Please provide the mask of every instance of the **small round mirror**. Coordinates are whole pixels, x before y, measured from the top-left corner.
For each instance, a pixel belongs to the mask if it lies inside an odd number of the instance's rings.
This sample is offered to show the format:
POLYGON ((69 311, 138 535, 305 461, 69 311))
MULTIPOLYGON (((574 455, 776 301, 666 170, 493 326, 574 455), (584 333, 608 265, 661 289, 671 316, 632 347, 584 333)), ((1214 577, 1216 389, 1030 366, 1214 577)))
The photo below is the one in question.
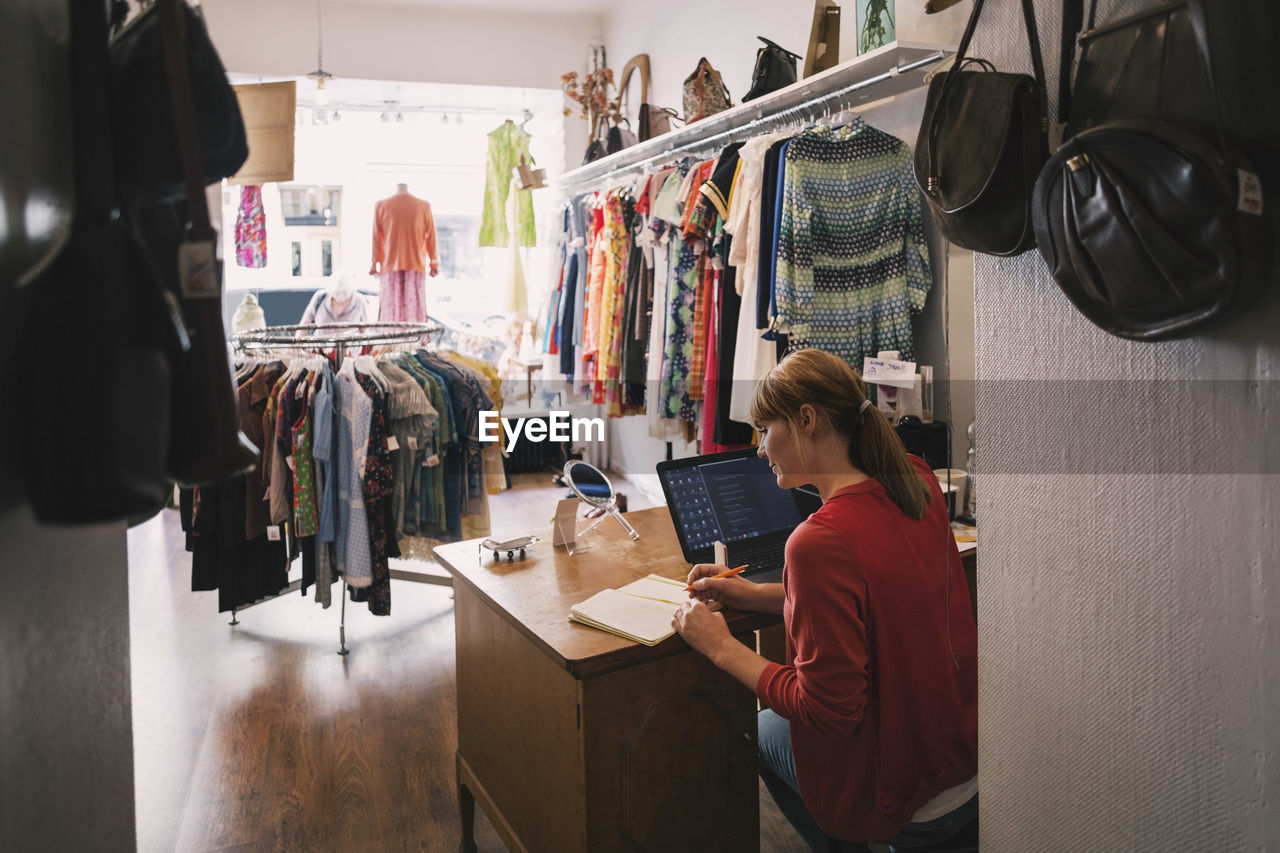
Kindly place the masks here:
POLYGON ((593 529, 604 517, 611 516, 619 523, 632 540, 637 540, 640 536, 617 509, 617 498, 612 483, 604 473, 594 466, 581 460, 571 460, 564 466, 564 479, 578 498, 585 503, 604 511, 600 516, 584 533, 593 529))
POLYGON ((612 483, 604 473, 591 464, 578 460, 570 460, 564 467, 564 478, 576 495, 583 501, 596 507, 605 508, 612 506, 615 500, 615 496, 612 483))

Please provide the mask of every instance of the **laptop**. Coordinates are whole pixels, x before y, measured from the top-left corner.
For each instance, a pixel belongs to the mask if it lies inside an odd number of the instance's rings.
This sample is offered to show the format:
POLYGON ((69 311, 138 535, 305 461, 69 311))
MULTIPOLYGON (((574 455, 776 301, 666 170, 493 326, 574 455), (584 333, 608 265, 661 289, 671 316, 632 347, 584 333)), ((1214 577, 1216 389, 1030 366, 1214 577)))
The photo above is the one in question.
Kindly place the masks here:
POLYGON ((780 489, 766 461, 756 455, 756 448, 746 449, 659 462, 657 471, 685 559, 691 564, 714 562, 714 542, 723 541, 727 546, 729 566, 748 565, 743 575, 756 582, 781 581, 785 543, 791 532, 822 503, 813 488, 780 489))

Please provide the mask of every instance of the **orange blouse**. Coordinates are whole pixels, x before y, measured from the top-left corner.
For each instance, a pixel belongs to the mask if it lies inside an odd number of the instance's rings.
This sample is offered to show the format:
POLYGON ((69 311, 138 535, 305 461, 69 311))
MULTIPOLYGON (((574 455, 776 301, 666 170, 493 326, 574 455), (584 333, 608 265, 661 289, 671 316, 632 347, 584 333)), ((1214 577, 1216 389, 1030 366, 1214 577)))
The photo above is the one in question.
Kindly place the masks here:
POLYGON ((438 268, 437 238, 430 204, 412 195, 406 190, 400 190, 395 195, 377 202, 375 207, 371 274, 402 270, 426 272, 428 257, 432 271, 438 268))

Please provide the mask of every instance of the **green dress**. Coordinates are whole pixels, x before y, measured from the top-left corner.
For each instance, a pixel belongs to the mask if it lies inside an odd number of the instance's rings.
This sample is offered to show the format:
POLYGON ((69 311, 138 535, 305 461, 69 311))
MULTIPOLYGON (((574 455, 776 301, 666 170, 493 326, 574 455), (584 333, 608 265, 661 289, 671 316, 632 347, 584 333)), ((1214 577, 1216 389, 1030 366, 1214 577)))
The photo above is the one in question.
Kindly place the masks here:
MULTIPOLYGON (((507 201, 512 188, 513 171, 523 154, 527 163, 532 165, 529 149, 530 135, 509 120, 488 134, 489 144, 484 201, 479 237, 480 247, 508 247, 510 236, 507 219, 507 201)), ((536 238, 531 190, 516 189, 517 242, 521 246, 535 246, 536 238)))

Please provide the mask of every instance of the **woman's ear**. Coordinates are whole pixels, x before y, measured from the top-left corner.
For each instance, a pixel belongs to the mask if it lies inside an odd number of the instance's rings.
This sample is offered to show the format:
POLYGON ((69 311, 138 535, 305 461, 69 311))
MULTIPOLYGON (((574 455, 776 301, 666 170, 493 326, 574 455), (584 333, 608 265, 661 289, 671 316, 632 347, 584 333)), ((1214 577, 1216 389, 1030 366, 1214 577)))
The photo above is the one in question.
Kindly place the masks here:
POLYGON ((816 410, 811 404, 806 403, 801 405, 798 421, 805 438, 813 438, 817 430, 818 422, 818 416, 816 410))

